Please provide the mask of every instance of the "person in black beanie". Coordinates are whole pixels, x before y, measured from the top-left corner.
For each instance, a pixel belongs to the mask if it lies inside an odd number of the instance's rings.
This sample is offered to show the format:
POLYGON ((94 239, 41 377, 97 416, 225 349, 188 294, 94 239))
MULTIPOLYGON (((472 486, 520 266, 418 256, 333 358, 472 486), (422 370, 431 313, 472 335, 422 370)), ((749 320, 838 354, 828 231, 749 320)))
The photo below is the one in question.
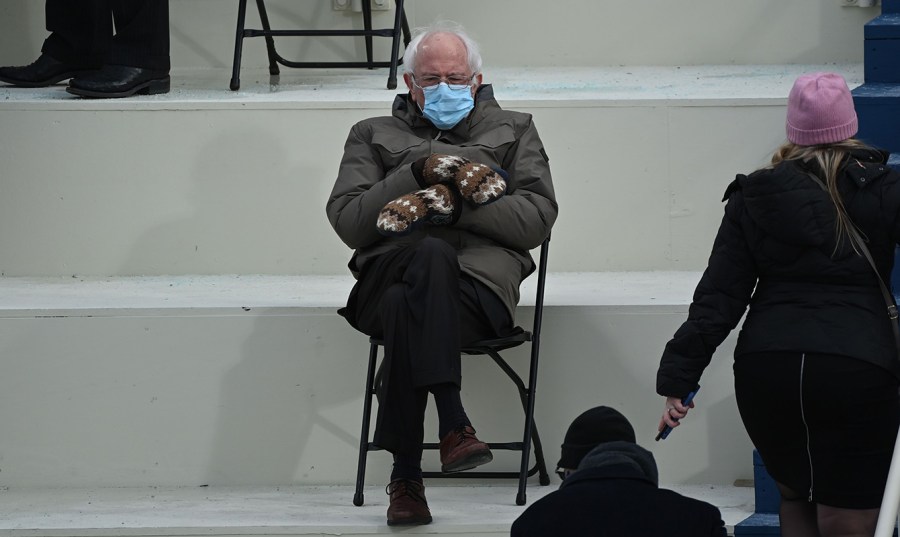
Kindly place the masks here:
POLYGON ((129 97, 135 94, 154 94, 167 93, 170 88, 170 65, 168 0, 47 0, 45 7, 46 26, 51 35, 45 40, 39 58, 29 65, 0 67, 0 81, 18 87, 46 87, 71 79, 66 89, 70 93, 84 97, 105 98, 129 97))
POLYGON ((572 422, 565 436, 557 471, 563 481, 559 489, 536 501, 515 520, 511 528, 511 537, 568 536, 629 537, 726 537, 726 529, 718 508, 705 502, 683 496, 673 491, 659 488, 657 466, 651 453, 635 443, 635 432, 626 417, 611 407, 600 406, 585 411, 572 422))

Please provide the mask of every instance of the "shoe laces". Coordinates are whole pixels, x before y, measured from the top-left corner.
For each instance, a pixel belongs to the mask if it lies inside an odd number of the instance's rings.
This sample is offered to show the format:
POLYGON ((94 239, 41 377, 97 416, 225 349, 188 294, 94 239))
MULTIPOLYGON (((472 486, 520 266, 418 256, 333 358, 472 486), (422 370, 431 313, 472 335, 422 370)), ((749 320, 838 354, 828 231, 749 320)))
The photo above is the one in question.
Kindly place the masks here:
POLYGON ((473 429, 464 426, 457 429, 453 431, 456 437, 456 445, 460 445, 470 439, 478 441, 478 440, 473 429))
POLYGON ((414 500, 421 503, 428 504, 423 493, 424 488, 423 484, 413 480, 400 478, 392 481, 385 487, 386 494, 390 496, 396 492, 402 495, 408 496, 414 500))

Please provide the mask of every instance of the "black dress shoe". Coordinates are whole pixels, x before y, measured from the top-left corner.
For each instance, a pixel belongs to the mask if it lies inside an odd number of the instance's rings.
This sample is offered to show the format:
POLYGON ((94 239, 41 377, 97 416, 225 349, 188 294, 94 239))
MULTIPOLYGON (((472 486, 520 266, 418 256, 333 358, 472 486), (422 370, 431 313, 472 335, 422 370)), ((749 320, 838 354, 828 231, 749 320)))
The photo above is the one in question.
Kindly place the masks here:
POLYGON ((26 66, 14 66, 0 67, 0 81, 19 87, 46 87, 76 76, 89 73, 99 68, 99 66, 92 66, 80 65, 59 61, 43 53, 37 60, 26 66))
POLYGON ((66 91, 70 93, 84 97, 103 98, 116 98, 127 97, 137 94, 161 94, 170 92, 170 78, 167 70, 155 70, 136 67, 116 65, 105 65, 98 71, 71 79, 66 91))

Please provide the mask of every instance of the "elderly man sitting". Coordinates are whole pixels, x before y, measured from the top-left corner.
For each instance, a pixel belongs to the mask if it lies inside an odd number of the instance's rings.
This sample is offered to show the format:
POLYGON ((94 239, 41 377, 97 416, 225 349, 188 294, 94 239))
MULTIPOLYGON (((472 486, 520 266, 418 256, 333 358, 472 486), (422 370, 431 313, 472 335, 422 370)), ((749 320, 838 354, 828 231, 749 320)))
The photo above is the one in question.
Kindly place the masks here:
POLYGON ((424 414, 429 393, 434 396, 439 420, 440 457, 443 472, 462 472, 493 460, 488 445, 478 439, 461 401, 460 345, 507 334, 513 329, 520 282, 536 268, 529 252, 547 237, 558 215, 547 157, 530 115, 502 109, 494 98, 492 86, 483 84, 478 45, 461 28, 445 25, 428 28, 415 36, 406 49, 403 62, 408 93, 396 96, 391 116, 366 119, 351 127, 337 179, 326 207, 329 220, 343 242, 355 250, 349 266, 357 280, 342 314, 354 328, 385 341, 384 375, 378 391, 379 405, 374 442, 394 454, 387 521, 389 525, 427 524, 433 520, 424 495, 421 465, 424 437, 424 414))

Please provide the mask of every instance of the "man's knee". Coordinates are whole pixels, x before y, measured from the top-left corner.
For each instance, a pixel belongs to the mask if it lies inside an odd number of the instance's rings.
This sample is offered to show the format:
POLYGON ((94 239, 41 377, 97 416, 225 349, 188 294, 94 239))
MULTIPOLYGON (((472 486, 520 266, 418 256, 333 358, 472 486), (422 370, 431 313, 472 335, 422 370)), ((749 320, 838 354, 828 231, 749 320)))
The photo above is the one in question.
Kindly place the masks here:
POLYGON ((457 266, 456 251, 449 243, 441 239, 433 237, 426 237, 417 243, 415 253, 416 257, 429 263, 445 263, 457 266))
POLYGON ((395 314, 400 309, 406 309, 406 294, 404 286, 398 283, 387 288, 383 294, 381 300, 382 309, 388 314, 395 314))

